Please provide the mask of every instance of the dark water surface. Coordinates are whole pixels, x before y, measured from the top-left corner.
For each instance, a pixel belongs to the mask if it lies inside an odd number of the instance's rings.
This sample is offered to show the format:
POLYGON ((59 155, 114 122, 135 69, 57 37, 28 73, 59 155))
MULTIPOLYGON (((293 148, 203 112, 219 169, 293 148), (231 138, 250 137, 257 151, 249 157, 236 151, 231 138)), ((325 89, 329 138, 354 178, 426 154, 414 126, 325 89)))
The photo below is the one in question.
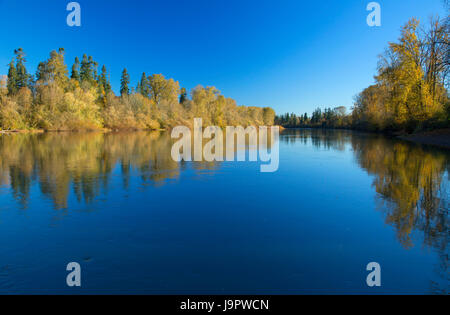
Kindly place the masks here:
POLYGON ((258 163, 175 163, 170 157, 171 141, 168 133, 156 133, 0 135, 0 293, 241 293, 260 294, 348 293, 448 293, 448 229, 450 152, 373 135, 345 131, 291 130, 283 132, 280 138, 280 167, 277 173, 260 173, 258 163), (69 262, 79 262, 82 269, 82 288, 74 289, 66 286, 66 267, 69 262), (366 264, 377 261, 382 267, 382 287, 369 289, 366 284, 366 264))

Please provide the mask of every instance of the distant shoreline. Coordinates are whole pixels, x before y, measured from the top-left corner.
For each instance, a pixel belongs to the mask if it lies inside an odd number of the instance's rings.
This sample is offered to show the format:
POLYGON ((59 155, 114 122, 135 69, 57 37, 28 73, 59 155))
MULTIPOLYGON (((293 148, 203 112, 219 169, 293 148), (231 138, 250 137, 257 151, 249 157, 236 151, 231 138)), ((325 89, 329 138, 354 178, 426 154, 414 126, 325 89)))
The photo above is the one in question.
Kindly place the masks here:
POLYGON ((312 127, 307 127, 305 128, 297 127, 295 128, 284 128, 285 130, 306 129, 313 129, 336 130, 343 130, 364 132, 377 134, 381 134, 403 140, 407 141, 426 145, 430 145, 446 149, 450 149, 450 128, 445 128, 428 131, 419 132, 412 134, 403 134, 384 132, 378 132, 348 128, 334 128, 312 127))

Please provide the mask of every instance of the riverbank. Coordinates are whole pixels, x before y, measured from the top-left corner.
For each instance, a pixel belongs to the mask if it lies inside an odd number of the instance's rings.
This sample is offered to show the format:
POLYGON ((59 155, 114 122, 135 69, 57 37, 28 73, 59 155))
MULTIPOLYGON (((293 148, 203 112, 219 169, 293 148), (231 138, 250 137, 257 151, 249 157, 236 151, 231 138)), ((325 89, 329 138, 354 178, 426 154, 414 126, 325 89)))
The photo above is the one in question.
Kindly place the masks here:
MULTIPOLYGON (((70 132, 120 132, 122 131, 126 132, 133 131, 165 131, 170 130, 173 128, 165 129, 162 128, 158 129, 136 129, 132 128, 124 129, 113 129, 104 128, 100 129, 93 129, 71 130, 47 130, 41 129, 19 130, 0 130, 0 134, 7 134, 40 133, 47 133, 70 132)), ((285 128, 281 126, 273 126, 275 127, 279 127, 280 132, 281 131, 285 130, 285 128)))
POLYGON ((409 141, 422 144, 438 146, 443 148, 450 149, 450 127, 445 129, 441 129, 430 131, 424 132, 420 132, 415 134, 398 136, 398 138, 409 141))
POLYGON ((166 129, 111 129, 103 128, 101 129, 91 129, 69 130, 45 130, 41 129, 21 130, 0 130, 0 134, 20 134, 53 133, 69 133, 90 132, 114 132, 125 131, 123 132, 132 131, 163 131, 166 129))
POLYGON ((38 129, 39 130, 0 130, 0 134, 8 134, 31 133, 44 133, 45 131, 46 130, 42 130, 38 129))
POLYGON ((423 132, 419 132, 412 134, 407 134, 404 132, 390 132, 372 131, 362 130, 351 128, 327 128, 319 127, 297 128, 288 128, 284 127, 283 129, 309 129, 344 130, 366 132, 372 133, 383 134, 387 136, 396 138, 408 141, 427 145, 431 145, 447 149, 450 149, 450 128, 446 128, 423 132))

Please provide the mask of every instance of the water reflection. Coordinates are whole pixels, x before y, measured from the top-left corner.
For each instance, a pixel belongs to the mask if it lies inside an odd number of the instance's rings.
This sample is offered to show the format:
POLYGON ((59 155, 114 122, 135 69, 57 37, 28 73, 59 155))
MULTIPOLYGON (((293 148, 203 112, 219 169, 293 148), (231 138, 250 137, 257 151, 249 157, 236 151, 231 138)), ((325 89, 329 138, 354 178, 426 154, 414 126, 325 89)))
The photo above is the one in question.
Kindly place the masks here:
POLYGON ((351 141, 352 136, 352 132, 342 130, 316 129, 292 129, 283 131, 283 136, 280 140, 286 144, 294 145, 300 142, 304 145, 311 143, 314 147, 318 149, 331 150, 344 151, 346 147, 351 141))
MULTIPOLYGON (((65 209, 69 207, 68 197, 72 191, 79 202, 89 204, 104 191, 108 189, 113 177, 118 176, 126 190, 132 183, 132 176, 138 176, 143 182, 155 185, 164 185, 167 179, 178 178, 181 172, 191 169, 195 172, 218 169, 219 164, 211 162, 197 163, 175 163, 170 156, 172 141, 168 132, 134 132, 130 133, 72 133, 28 135, 0 135, 0 183, 23 209, 27 209, 33 187, 37 186, 43 196, 50 199, 56 209, 65 209)), ((448 151, 435 149, 386 138, 378 135, 362 134, 345 131, 319 130, 289 130, 282 133, 280 140, 284 146, 311 146, 319 150, 351 151, 357 164, 373 178, 373 187, 377 194, 379 211, 383 214, 386 224, 394 228, 399 241, 406 250, 420 242, 437 253, 441 259, 437 270, 443 283, 433 283, 433 291, 442 293, 446 292, 449 281, 448 264, 448 227, 450 155, 448 151)), ((280 153, 283 158, 283 147, 280 153)))
POLYGON ((448 164, 448 156, 437 151, 425 150, 421 147, 401 142, 385 143, 389 140, 381 138, 368 138, 363 140, 354 137, 352 144, 359 165, 375 178, 373 185, 383 203, 378 206, 384 214, 386 219, 386 223, 395 227, 398 239, 406 248, 412 246, 411 234, 414 229, 421 230, 426 234, 425 242, 432 246, 442 242, 447 233, 448 183, 448 174, 445 175, 448 164))
POLYGON ((300 142, 305 145, 309 143, 317 149, 344 151, 347 145, 351 145, 356 160, 359 166, 375 177, 373 185, 382 203, 378 207, 383 212, 386 219, 386 223, 395 227, 399 241, 405 248, 412 247, 411 233, 415 230, 423 231, 426 235, 425 244, 432 246, 441 247, 448 236, 447 222, 448 224, 449 192, 448 180, 450 165, 450 155, 448 151, 413 144, 373 134, 361 134, 347 131, 329 130, 298 129, 285 131, 281 140, 287 144, 294 144, 300 142))
POLYGON ((413 238, 414 232, 420 232, 424 245, 435 250, 439 254, 440 264, 437 269, 442 283, 432 282, 432 291, 439 293, 447 293, 450 276, 448 270, 448 247, 449 236, 448 225, 449 191, 448 181, 449 155, 441 151, 397 141, 390 141, 381 137, 368 137, 364 139, 357 137, 352 137, 352 144, 358 164, 370 174, 375 176, 373 184, 381 201, 378 206, 385 218, 386 224, 394 227, 396 232, 398 241, 406 248, 414 246, 413 238))
MULTIPOLYGON (((36 135, 22 134, 0 136, 0 185, 10 187, 15 199, 26 209, 32 182, 38 181, 41 192, 52 199, 56 208, 64 208, 68 207, 67 196, 72 188, 79 201, 90 203, 99 193, 102 188, 106 189, 114 168, 119 165, 124 187, 128 187, 132 170, 136 170, 143 181, 163 184, 165 179, 178 177, 181 171, 187 167, 187 162, 177 163, 172 160, 170 152, 173 141, 168 132, 131 132, 129 133, 52 133, 36 135)), ((290 130, 283 133, 281 139, 285 144, 308 143, 319 149, 344 151, 347 146, 351 146, 358 164, 371 175, 375 176, 374 187, 383 203, 380 207, 386 218, 386 223, 396 228, 399 241, 406 247, 412 246, 411 232, 416 229, 427 233, 426 244, 438 246, 436 238, 447 234, 448 204, 448 182, 449 154, 445 151, 432 149, 393 140, 382 136, 359 134, 346 131, 320 130, 310 130, 290 130)), ((214 170, 219 164, 212 162, 192 163, 192 168, 198 170, 214 170)))
MULTIPOLYGON (((89 203, 99 194, 102 188, 107 189, 109 181, 115 167, 120 167, 124 188, 128 187, 130 180, 131 172, 135 170, 143 181, 157 185, 162 183, 165 179, 178 177, 181 169, 185 168, 185 163, 178 164, 172 160, 170 153, 172 141, 168 133, 152 132, 134 132, 132 133, 80 133, 70 134, 66 133, 56 134, 52 133, 36 135, 23 134, 15 135, 4 135, 0 137, 0 185, 10 187, 12 194, 22 207, 26 209, 30 194, 31 185, 32 181, 38 181, 41 193, 52 200, 56 209, 68 208, 69 189, 73 189, 78 201, 89 203)), ((214 169, 214 163, 194 163, 193 168, 197 170, 214 169)))
POLYGON ((378 202, 377 207, 384 217, 386 224, 395 228, 398 240, 406 250, 414 245, 413 236, 415 232, 419 232, 424 246, 431 248, 437 252, 440 258, 440 264, 437 269, 442 283, 432 283, 432 291, 440 293, 447 293, 450 280, 448 269, 448 243, 449 239, 448 218, 450 189, 449 185, 450 155, 448 151, 409 143, 373 134, 356 133, 347 131, 299 129, 286 131, 281 140, 288 144, 294 144, 299 142, 305 145, 309 143, 317 149, 334 150, 343 151, 349 143, 359 166, 374 177, 373 186, 377 193, 378 202))

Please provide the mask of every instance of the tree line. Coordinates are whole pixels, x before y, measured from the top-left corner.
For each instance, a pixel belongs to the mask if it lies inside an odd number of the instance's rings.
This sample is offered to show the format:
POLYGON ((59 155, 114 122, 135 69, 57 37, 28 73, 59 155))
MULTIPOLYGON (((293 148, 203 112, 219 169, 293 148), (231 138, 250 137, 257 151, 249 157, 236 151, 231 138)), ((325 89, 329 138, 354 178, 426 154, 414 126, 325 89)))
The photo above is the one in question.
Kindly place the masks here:
POLYGON ((165 78, 162 74, 142 75, 135 88, 131 84, 131 79, 127 69, 123 70, 121 77, 120 95, 115 95, 111 86, 109 73, 105 65, 98 73, 99 64, 90 56, 85 55, 80 59, 76 57, 70 72, 65 62, 65 52, 63 48, 51 52, 47 60, 40 62, 34 75, 29 72, 26 66, 26 55, 23 48, 14 50, 14 57, 9 66, 7 80, 0 85, 0 130, 30 130, 34 129, 53 130, 93 130, 106 128, 114 130, 123 129, 159 129, 182 125, 191 126, 194 117, 203 118, 204 124, 221 126, 234 125, 274 125, 275 111, 269 108, 238 106, 234 99, 223 96, 217 88, 198 86, 188 93, 187 89, 181 87, 178 81, 165 78))
POLYGON ((423 29, 417 19, 410 19, 402 29, 398 41, 389 44, 384 54, 380 55, 374 84, 365 89, 356 96, 351 113, 345 114, 345 107, 328 108, 323 111, 319 108, 315 110, 311 118, 306 114, 302 115, 288 114, 277 116, 275 122, 286 127, 317 127, 350 128, 377 131, 406 131, 410 132, 418 130, 448 127, 450 116, 450 105, 448 88, 449 84, 448 80, 450 57, 449 33, 450 29, 450 17, 442 20, 438 18, 431 19, 428 27, 423 29))
POLYGON ((294 113, 287 113, 283 115, 276 116, 275 121, 275 125, 280 125, 287 128, 294 128, 305 127, 312 128, 316 127, 339 128, 347 128, 350 123, 350 117, 347 113, 347 109, 343 105, 335 108, 326 108, 323 110, 319 107, 315 110, 309 118, 308 113, 301 115, 297 115, 294 113))

